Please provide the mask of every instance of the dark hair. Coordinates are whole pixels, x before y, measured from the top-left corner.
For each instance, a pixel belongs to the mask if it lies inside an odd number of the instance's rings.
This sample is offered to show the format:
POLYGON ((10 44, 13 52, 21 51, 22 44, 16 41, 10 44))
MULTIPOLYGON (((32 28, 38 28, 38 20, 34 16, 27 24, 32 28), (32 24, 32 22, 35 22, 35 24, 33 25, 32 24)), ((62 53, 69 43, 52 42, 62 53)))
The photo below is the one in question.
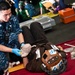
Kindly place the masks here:
POLYGON ((7 10, 11 8, 9 4, 5 1, 1 1, 0 4, 0 11, 3 10, 7 10))

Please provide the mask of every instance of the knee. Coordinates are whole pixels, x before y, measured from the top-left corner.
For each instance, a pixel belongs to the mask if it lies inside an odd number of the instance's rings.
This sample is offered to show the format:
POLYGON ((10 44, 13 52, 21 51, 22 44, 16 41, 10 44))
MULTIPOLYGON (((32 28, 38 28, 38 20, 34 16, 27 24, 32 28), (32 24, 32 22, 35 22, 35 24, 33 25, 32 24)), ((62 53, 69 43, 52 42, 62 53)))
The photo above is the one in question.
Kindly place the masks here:
POLYGON ((22 29, 23 30, 27 30, 30 29, 26 26, 23 26, 22 29))
POLYGON ((36 28, 41 27, 42 28, 41 24, 38 22, 35 22, 31 23, 30 28, 33 29, 31 28, 36 28))

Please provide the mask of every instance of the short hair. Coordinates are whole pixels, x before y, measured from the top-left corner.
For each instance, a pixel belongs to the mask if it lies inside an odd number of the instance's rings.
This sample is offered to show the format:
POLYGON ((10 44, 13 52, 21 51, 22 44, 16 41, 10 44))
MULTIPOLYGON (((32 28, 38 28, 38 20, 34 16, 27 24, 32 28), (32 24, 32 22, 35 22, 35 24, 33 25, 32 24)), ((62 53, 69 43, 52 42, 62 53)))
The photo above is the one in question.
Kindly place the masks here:
POLYGON ((5 1, 1 1, 0 4, 0 11, 3 10, 7 10, 11 8, 9 4, 10 3, 8 3, 5 1))

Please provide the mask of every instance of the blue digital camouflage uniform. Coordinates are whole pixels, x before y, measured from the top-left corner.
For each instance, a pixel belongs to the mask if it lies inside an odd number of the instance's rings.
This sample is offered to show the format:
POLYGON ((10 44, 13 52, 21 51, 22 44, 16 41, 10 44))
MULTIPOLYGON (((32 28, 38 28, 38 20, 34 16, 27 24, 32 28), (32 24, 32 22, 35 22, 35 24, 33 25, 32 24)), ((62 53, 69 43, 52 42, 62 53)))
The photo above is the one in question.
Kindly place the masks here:
MULTIPOLYGON (((18 22, 17 18, 12 15, 9 21, 9 22, 0 23, 0 44, 4 45, 8 47, 14 48, 19 46, 18 38, 18 34, 22 32, 22 31, 19 26, 19 22, 18 22)), ((7 68, 8 66, 8 60, 5 54, 5 53, 0 51, 0 71, 2 69, 3 70, 7 68)))
POLYGON ((28 12, 30 16, 31 17, 36 16, 38 14, 33 5, 28 3, 25 5, 25 9, 29 11, 28 12))

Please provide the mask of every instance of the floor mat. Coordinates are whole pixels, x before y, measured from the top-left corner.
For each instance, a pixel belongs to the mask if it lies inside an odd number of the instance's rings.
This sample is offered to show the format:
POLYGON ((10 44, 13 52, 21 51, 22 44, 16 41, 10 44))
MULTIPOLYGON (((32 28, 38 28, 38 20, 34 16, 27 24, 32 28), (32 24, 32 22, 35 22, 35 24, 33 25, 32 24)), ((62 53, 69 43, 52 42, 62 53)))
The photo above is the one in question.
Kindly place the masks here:
MULTIPOLYGON (((65 72, 59 75, 75 75, 75 59, 72 60, 70 54, 71 53, 67 53, 67 68, 65 72)), ((21 70, 9 73, 11 74, 9 75, 47 75, 49 74, 43 73, 33 73, 28 71, 24 69, 21 69, 21 70)), ((70 40, 60 44, 57 44, 63 47, 63 49, 69 48, 68 47, 70 46, 63 45, 66 43, 72 45, 74 45, 75 47, 75 39, 71 40, 70 40)), ((19 66, 18 65, 18 67, 19 67, 19 66)))

